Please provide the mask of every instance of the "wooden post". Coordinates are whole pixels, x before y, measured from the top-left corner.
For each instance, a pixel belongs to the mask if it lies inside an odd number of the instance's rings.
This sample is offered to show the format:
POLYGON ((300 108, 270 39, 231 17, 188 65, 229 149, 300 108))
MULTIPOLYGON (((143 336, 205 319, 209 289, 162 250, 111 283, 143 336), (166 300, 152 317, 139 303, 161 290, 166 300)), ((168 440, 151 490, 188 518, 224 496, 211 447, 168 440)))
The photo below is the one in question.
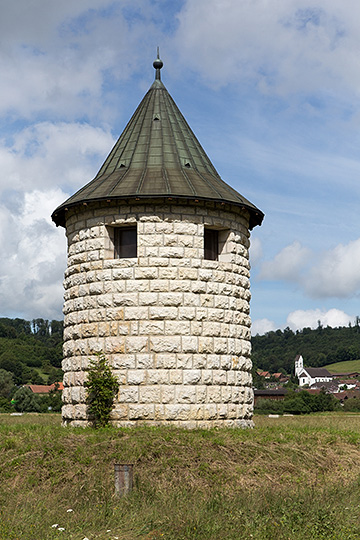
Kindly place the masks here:
POLYGON ((125 496, 131 492, 133 488, 133 464, 114 464, 115 488, 115 495, 120 496, 120 497, 125 496))

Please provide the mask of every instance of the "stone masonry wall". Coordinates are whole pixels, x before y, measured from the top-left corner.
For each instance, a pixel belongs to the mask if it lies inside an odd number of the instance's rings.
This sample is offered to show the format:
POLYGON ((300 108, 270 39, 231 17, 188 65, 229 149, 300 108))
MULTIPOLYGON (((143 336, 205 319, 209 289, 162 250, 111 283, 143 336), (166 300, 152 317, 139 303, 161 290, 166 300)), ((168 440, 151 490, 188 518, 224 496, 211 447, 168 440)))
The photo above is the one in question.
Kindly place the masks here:
POLYGON ((130 426, 139 421, 152 424, 167 423, 189 427, 235 426, 252 426, 253 398, 250 355, 249 276, 248 249, 249 245, 248 216, 247 211, 212 203, 150 203, 122 204, 106 203, 69 210, 67 215, 68 261, 64 284, 65 290, 64 370, 63 423, 78 426, 87 425, 84 382, 89 362, 96 352, 104 352, 120 382, 120 389, 112 417, 113 425, 130 426), (137 223, 138 258, 114 259, 110 227, 137 223), (204 226, 220 229, 221 254, 218 261, 204 260, 204 226))

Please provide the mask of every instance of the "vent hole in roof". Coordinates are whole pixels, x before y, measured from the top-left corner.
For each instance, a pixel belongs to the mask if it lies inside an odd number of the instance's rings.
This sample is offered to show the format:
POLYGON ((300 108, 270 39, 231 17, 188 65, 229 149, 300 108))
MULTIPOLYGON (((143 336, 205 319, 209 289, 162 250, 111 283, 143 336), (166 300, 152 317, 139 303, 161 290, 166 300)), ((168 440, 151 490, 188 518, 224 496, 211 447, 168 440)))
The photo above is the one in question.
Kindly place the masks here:
POLYGON ((187 168, 191 168, 191 164, 188 162, 186 162, 184 166, 187 168))
POLYGON ((160 121, 160 118, 157 116, 155 116, 153 120, 156 121, 160 121))
POLYGON ((124 168, 127 166, 123 163, 121 163, 120 166, 120 168, 124 168))

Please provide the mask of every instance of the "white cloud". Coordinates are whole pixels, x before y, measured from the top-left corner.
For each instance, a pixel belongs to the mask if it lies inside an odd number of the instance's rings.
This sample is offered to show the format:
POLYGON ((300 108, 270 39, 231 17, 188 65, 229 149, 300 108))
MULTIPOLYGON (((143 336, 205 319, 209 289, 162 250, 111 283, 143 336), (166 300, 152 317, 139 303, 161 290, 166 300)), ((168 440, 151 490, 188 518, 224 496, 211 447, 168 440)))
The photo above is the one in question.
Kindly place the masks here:
POLYGON ((0 168, 2 172, 0 183, 0 190, 8 189, 15 190, 23 189, 28 190, 63 185, 78 189, 93 178, 102 162, 113 145, 114 140, 110 133, 100 128, 93 127, 87 124, 42 122, 26 128, 14 135, 11 146, 0 140, 0 168))
POLYGON ((323 311, 319 309, 312 310, 297 310, 289 314, 287 318, 287 324, 293 331, 307 327, 313 328, 317 328, 320 320, 321 325, 325 327, 329 326, 332 327, 337 327, 346 326, 350 323, 354 323, 355 317, 347 314, 341 310, 335 309, 331 309, 327 311, 323 311))
POLYGON ((94 177, 100 164, 111 148, 114 141, 111 134, 99 128, 95 128, 85 124, 74 124, 43 122, 25 129, 14 135, 11 145, 0 144, 0 167, 2 174, 0 185, 1 200, 0 207, 0 250, 4 255, 0 269, 1 314, 11 316, 61 318, 62 299, 63 295, 62 284, 66 261, 66 242, 63 228, 56 228, 50 217, 55 208, 67 199, 69 194, 84 185, 94 177))
POLYGON ((234 81, 254 81, 264 93, 273 92, 282 95, 303 91, 309 93, 320 89, 330 93, 341 89, 360 95, 360 72, 358 61, 360 38, 356 22, 360 15, 360 5, 350 0, 345 0, 340 3, 336 0, 317 0, 316 5, 312 2, 301 0, 213 0, 188 0, 179 16, 178 42, 185 58, 191 58, 191 67, 215 85, 224 85, 234 81))
POLYGON ((316 329, 319 325, 319 321, 322 327, 337 327, 348 326, 349 323, 354 324, 355 320, 354 316, 348 314, 341 310, 333 308, 328 310, 315 309, 303 310, 297 310, 292 312, 287 316, 286 323, 280 326, 275 324, 275 322, 268 319, 267 318, 254 320, 252 323, 252 327, 251 332, 254 337, 257 334, 262 335, 268 332, 287 327, 294 331, 301 330, 306 327, 316 329))
POLYGON ((283 280, 294 283, 306 293, 310 298, 347 298, 360 294, 360 238, 345 245, 339 244, 334 248, 318 253, 313 252, 296 241, 282 249, 272 260, 265 261, 262 265, 258 276, 259 280, 279 281, 283 280))
POLYGON ((304 247, 297 241, 296 241, 281 250, 274 258, 273 260, 264 262, 261 268, 259 276, 260 279, 271 280, 284 280, 297 282, 304 267, 308 262, 310 254, 310 250, 304 247))
POLYGON ((333 249, 323 253, 307 275, 304 284, 306 292, 313 297, 319 298, 324 297, 347 297, 360 293, 360 239, 345 245, 340 244, 333 249))
POLYGON ((1 204, 0 209, 0 220, 1 228, 0 247, 1 253, 6 254, 2 259, 0 275, 1 314, 9 316, 24 316, 31 319, 42 313, 45 318, 61 318, 62 295, 62 281, 66 263, 66 243, 63 229, 56 229, 50 220, 50 215, 54 208, 64 200, 65 195, 60 189, 44 191, 34 191, 19 195, 16 211, 1 204))
POLYGON ((252 325, 251 330, 252 335, 258 335, 256 334, 262 335, 268 332, 276 330, 276 326, 274 322, 269 320, 270 319, 263 318, 265 319, 259 319, 252 321, 252 325))

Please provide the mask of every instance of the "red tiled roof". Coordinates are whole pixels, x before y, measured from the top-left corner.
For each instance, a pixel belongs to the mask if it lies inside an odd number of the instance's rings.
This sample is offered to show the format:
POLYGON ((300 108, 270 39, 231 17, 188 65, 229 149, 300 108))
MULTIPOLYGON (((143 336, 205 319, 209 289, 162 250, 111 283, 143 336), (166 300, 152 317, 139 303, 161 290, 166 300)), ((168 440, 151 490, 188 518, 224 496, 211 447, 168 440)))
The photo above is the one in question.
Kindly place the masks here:
POLYGON ((51 385, 31 385, 33 384, 23 385, 31 389, 32 392, 36 394, 45 394, 49 393, 57 388, 62 391, 64 387, 62 382, 56 382, 58 383, 54 383, 51 385))
POLYGON ((321 389, 319 388, 302 388, 302 390, 308 392, 310 394, 317 395, 321 393, 321 389))
POLYGON ((360 392, 353 389, 350 390, 342 391, 343 392, 338 392, 333 394, 334 396, 335 397, 340 400, 349 399, 357 397, 360 397, 360 392))
POLYGON ((267 371, 262 371, 258 370, 257 372, 259 376, 265 377, 269 377, 271 376, 269 372, 267 371))

